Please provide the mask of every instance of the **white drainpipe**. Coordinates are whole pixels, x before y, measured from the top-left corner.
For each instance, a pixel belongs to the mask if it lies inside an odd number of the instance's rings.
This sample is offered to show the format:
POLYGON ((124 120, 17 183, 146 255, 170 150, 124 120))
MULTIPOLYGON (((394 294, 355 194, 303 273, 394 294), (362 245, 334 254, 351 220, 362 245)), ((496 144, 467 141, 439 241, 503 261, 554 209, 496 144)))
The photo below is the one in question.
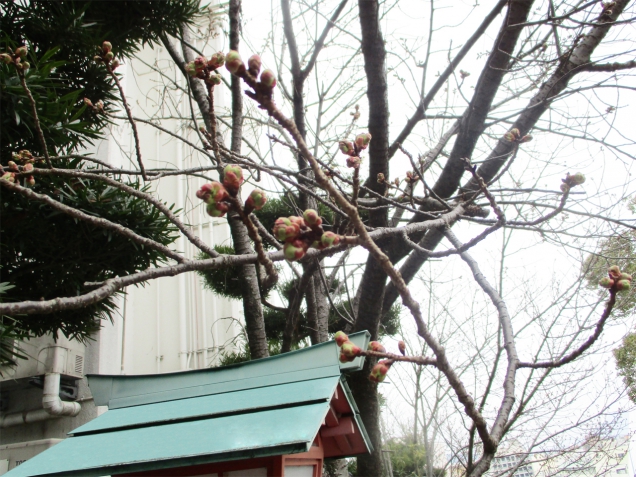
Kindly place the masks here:
POLYGON ((0 417, 0 428, 5 428, 17 425, 25 424, 47 420, 64 416, 77 416, 81 410, 81 405, 76 402, 63 402, 59 396, 60 388, 60 372, 63 368, 61 352, 62 348, 56 346, 52 348, 53 354, 51 372, 45 374, 44 380, 42 404, 42 409, 25 412, 11 413, 0 417))

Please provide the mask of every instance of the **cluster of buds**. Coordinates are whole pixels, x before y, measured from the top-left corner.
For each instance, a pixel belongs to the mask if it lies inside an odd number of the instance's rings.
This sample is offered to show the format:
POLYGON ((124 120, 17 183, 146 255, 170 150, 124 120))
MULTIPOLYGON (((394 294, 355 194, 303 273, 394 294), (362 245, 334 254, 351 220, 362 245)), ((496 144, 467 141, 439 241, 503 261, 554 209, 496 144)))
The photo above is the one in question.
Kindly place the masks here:
MULTIPOLYGON (((196 193, 197 197, 206 203, 206 212, 213 217, 222 217, 231 209, 232 203, 229 199, 237 196, 241 186, 244 181, 242 168, 239 165, 231 164, 225 167, 223 173, 223 183, 214 181, 203 185, 196 193)), ((249 196, 245 203, 244 208, 245 213, 248 214, 255 210, 260 210, 265 204, 267 200, 265 192, 259 189, 254 189, 249 196)))
POLYGON ((303 213, 303 217, 293 216, 285 218, 281 217, 276 220, 273 230, 275 237, 282 242, 284 242, 284 252, 285 258, 289 261, 294 261, 299 260, 304 257, 310 246, 321 250, 333 246, 338 245, 340 238, 337 234, 329 231, 325 232, 322 227, 322 219, 316 210, 308 209, 303 213))
POLYGON ((0 62, 7 64, 14 64, 17 70, 25 71, 30 68, 30 63, 24 60, 28 53, 28 50, 26 46, 20 46, 13 51, 13 53, 0 53, 0 62))
POLYGON ((520 144, 523 143, 529 142, 534 138, 530 135, 526 135, 522 137, 518 128, 514 128, 509 131, 505 133, 503 137, 506 141, 520 144))
POLYGON ((418 174, 415 172, 407 171, 405 180, 407 184, 412 185, 416 183, 420 178, 418 174))
POLYGON ((222 81, 221 75, 216 72, 216 70, 224 65, 225 61, 225 56, 221 51, 213 54, 209 60, 202 56, 196 58, 185 66, 186 71, 190 76, 201 79, 207 84, 211 86, 220 85, 222 81))
POLYGON ((565 193, 565 192, 569 191, 572 187, 580 185, 584 183, 586 179, 583 173, 578 172, 572 175, 568 173, 566 174, 566 178, 562 179, 562 183, 560 187, 561 191, 565 193))
POLYGON ((97 102, 93 104, 93 103, 90 99, 85 97, 83 101, 85 105, 96 113, 100 114, 104 114, 104 104, 102 100, 98 100, 97 102))
POLYGON ((337 344, 340 349, 340 362, 344 363, 353 361, 356 357, 360 356, 362 352, 361 348, 357 346, 349 340, 348 336, 342 331, 338 331, 335 335, 335 340, 337 344))
POLYGON ((248 73, 255 82, 255 89, 261 93, 270 95, 277 83, 275 74, 272 70, 266 69, 261 72, 262 62, 260 56, 255 54, 248 59, 247 69, 243 62, 239 53, 234 50, 230 50, 225 57, 225 65, 229 72, 240 77, 248 73))
MULTIPOLYGON (((21 155, 26 157, 24 165, 19 165, 13 161, 9 161, 7 165, 7 171, 4 167, 0 166, 0 180, 4 180, 12 183, 16 183, 17 179, 16 175, 21 173, 23 174, 32 172, 34 169, 34 164, 33 166, 34 159, 29 151, 21 151, 17 154, 13 153, 13 157, 20 160, 21 155)), ((30 187, 35 186, 35 179, 30 173, 25 179, 25 186, 30 187)))
POLYGON ((121 65, 118 59, 114 58, 114 54, 112 51, 112 44, 108 41, 103 41, 101 48, 100 53, 94 56, 94 61, 98 63, 103 63, 109 65, 113 71, 121 65))
MULTIPOLYGON (((353 361, 356 357, 363 355, 363 351, 357 346, 349 340, 348 336, 343 331, 338 331, 335 335, 335 340, 340 350, 339 361, 344 363, 353 361)), ((393 362, 392 360, 387 359, 378 362, 372 369, 368 379, 373 382, 378 383, 383 382, 393 362)), ((380 353, 386 353, 386 350, 383 345, 376 341, 371 341, 368 346, 368 350, 380 353)))
POLYGON ((369 144, 372 137, 370 133, 363 133, 356 136, 355 140, 352 142, 343 140, 339 142, 340 151, 347 156, 346 163, 349 168, 358 169, 361 163, 360 152, 368 147, 369 144))
POLYGON ((599 283, 601 287, 609 289, 613 289, 618 292, 630 290, 631 286, 632 276, 628 274, 622 272, 618 266, 615 265, 608 268, 608 276, 601 279, 599 283))

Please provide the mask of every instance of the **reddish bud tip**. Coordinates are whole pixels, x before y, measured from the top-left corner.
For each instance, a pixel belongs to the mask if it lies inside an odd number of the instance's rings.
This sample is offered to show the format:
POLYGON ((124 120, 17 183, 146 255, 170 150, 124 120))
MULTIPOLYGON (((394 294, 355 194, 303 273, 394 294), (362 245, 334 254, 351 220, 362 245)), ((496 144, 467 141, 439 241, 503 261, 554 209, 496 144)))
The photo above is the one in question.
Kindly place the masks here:
POLYGON ((246 206, 254 210, 258 210, 262 209, 267 201, 267 198, 265 192, 259 189, 254 189, 251 193, 246 202, 246 206))
POLYGON ((303 258, 306 252, 307 247, 304 241, 297 239, 291 241, 287 241, 284 246, 284 253, 285 259, 291 262, 299 260, 303 258))
POLYGON ((334 337, 336 342, 339 347, 343 345, 345 342, 349 341, 347 334, 342 331, 337 331, 334 337))
POLYGON ((313 209, 306 209, 303 214, 303 218, 306 224, 311 227, 314 226, 320 226, 322 223, 322 219, 319 215, 317 211, 313 209))
POLYGON ((225 167, 223 173, 223 184, 226 188, 230 194, 235 195, 238 191, 240 187, 244 180, 242 168, 238 165, 234 164, 230 164, 225 167))
POLYGON ((340 239, 339 235, 336 234, 332 232, 329 231, 322 234, 321 239, 321 243, 322 247, 327 248, 333 246, 338 245, 340 239))
POLYGON ((230 50, 225 57, 225 66, 232 74, 236 74, 240 70, 245 68, 239 53, 234 50, 230 50))
POLYGON ((356 136, 355 140, 355 144, 359 149, 363 150, 367 148, 369 144, 372 137, 370 133, 363 133, 356 136))
POLYGON ((380 343, 377 341, 371 341, 368 346, 368 350, 381 353, 385 353, 386 351, 385 347, 380 343))
POLYGON ((248 70, 252 75, 256 77, 260 72, 262 64, 260 56, 256 54, 253 55, 249 57, 247 64, 248 64, 248 70))
POLYGON ((398 348, 401 354, 404 355, 406 354, 406 346, 405 342, 400 340, 398 343, 398 348))
POLYGON ((276 78, 274 72, 268 69, 265 69, 261 74, 260 79, 260 83, 271 90, 272 89, 276 86, 276 78))
POLYGON ((345 154, 349 155, 353 155, 355 154, 355 150, 354 146, 352 142, 346 141, 342 140, 344 141, 339 141, 339 147, 342 153, 345 154))

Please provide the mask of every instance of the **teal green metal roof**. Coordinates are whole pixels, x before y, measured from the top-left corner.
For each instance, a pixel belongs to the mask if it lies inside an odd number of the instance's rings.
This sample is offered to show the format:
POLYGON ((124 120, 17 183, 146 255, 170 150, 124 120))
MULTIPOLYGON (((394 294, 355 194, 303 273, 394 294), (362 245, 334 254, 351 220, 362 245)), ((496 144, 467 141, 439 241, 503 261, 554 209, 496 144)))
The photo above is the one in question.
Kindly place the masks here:
MULTIPOLYGON (((341 380, 342 372, 360 370, 363 364, 363 358, 344 364, 338 362, 338 348, 333 341, 289 353, 226 367, 157 375, 131 376, 89 376, 89 383, 96 405, 109 405, 109 411, 92 421, 72 431, 69 438, 20 465, 5 475, 13 477, 56 476, 94 476, 179 467, 199 464, 303 452, 308 450, 316 436, 330 407, 330 401, 338 385, 344 390, 344 395, 367 448, 372 449, 347 385, 341 380)), ((362 332, 350 336, 357 345, 366 348, 370 334, 362 332)))

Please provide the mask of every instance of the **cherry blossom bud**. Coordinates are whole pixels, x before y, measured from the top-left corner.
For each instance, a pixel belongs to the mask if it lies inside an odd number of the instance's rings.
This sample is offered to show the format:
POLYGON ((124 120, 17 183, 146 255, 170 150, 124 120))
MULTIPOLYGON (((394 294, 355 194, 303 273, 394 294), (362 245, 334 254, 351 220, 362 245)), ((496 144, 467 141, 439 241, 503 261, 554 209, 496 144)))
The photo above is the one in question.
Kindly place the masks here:
POLYGON ((112 48, 112 44, 110 42, 106 41, 105 40, 102 44, 102 49, 104 53, 106 53, 111 52, 112 48))
POLYGON ((13 161, 8 161, 8 165, 9 169, 10 169, 16 172, 19 172, 19 168, 17 164, 13 161))
POLYGON ((207 204, 206 209, 207 214, 213 217, 222 217, 226 214, 229 209, 229 205, 225 202, 211 202, 207 204))
POLYGON ((1 53, 3 54, 0 54, 0 62, 7 64, 9 64, 13 62, 11 55, 5 53, 1 53))
POLYGON ((26 184, 28 187, 32 187, 34 186, 36 182, 34 177, 33 175, 29 175, 26 180, 26 184))
POLYGON ((85 105, 92 109, 93 105, 93 104, 91 100, 85 97, 83 100, 85 105))
POLYGON ((632 280, 632 276, 630 274, 622 273, 621 272, 620 279, 621 280, 627 280, 631 282, 632 280))
POLYGON ((566 179, 572 187, 573 186, 580 185, 584 183, 586 180, 585 175, 579 172, 572 175, 567 175, 566 179))
POLYGON ((15 52, 14 52, 17 57, 23 58, 27 56, 28 50, 26 46, 21 46, 17 48, 16 48, 15 52))
POLYGON ((207 203, 214 202, 220 202, 228 198, 228 193, 224 186, 220 183, 216 181, 212 181, 214 182, 203 184, 200 189, 196 192, 196 196, 201 199, 207 203))
POLYGON ((330 231, 323 233, 322 237, 321 238, 321 244, 323 248, 327 248, 333 246, 338 245, 340 239, 339 235, 336 234, 330 231))
POLYGON ((9 182, 14 183, 15 181, 15 173, 7 172, 5 172, 0 178, 0 180, 5 180, 9 182))
POLYGON ((95 55, 93 58, 94 61, 98 63, 104 62, 103 61, 103 60, 101 56, 99 55, 95 55))
POLYGON ((211 74, 209 78, 209 82, 214 85, 219 85, 222 83, 222 79, 221 75, 217 74, 211 74))
POLYGON ((303 214, 303 218, 306 224, 311 227, 314 226, 320 226, 322 223, 322 219, 319 215, 318 212, 313 209, 306 209, 303 214))
POLYGON ((208 62, 208 67, 212 69, 216 69, 222 66, 225 62, 225 56, 222 52, 218 52, 213 54, 208 62))
POLYGON ((377 176, 377 182, 381 184, 385 182, 385 175, 382 173, 378 173, 377 176))
POLYGON ((281 217, 276 220, 274 225, 273 232, 277 239, 281 241, 285 241, 292 240, 298 237, 300 232, 300 228, 298 224, 292 222, 289 218, 285 218, 281 217))
POLYGON ((404 355, 406 354, 406 346, 405 342, 400 340, 398 343, 398 348, 401 354, 404 355))
POLYGON ((360 167, 361 161, 360 157, 354 156, 348 156, 346 160, 346 166, 350 168, 357 169, 360 167))
POLYGON ((390 363, 388 366, 386 360, 378 362, 372 369, 369 378, 372 382, 379 383, 384 381, 386 376, 390 368, 390 363))
POLYGON ((615 282, 611 278, 607 277, 603 277, 599 282, 599 286, 603 287, 608 289, 613 287, 615 282))
POLYGON ((105 61, 109 61, 113 59, 114 58, 114 54, 111 50, 103 55, 103 57, 105 61))
POLYGON ((341 353, 348 361, 352 361, 358 356, 359 356, 362 350, 357 346, 350 341, 345 341, 341 346, 341 353))
POLYGON ((301 240, 296 239, 292 241, 287 241, 284 246, 284 253, 285 259, 291 262, 299 260, 304 257, 307 249, 305 243, 301 240))
POLYGON ((244 180, 242 168, 238 165, 234 164, 230 164, 225 167, 223 173, 223 184, 227 190, 231 195, 236 195, 240 187, 244 180))
POLYGON ((274 72, 268 69, 265 69, 261 74, 260 79, 260 83, 271 90, 272 89, 276 86, 276 78, 274 72))
POLYGON ((376 341, 371 341, 368 346, 368 350, 381 353, 386 353, 386 349, 385 348, 380 342, 376 341))
POLYGON ((267 198, 265 192, 259 189, 254 189, 246 201, 246 209, 248 208, 254 210, 258 210, 262 209, 267 201, 267 198))
POLYGON ((534 136, 528 135, 524 135, 519 141, 520 143, 524 143, 532 141, 533 137, 534 136))
POLYGON ((567 183, 563 182, 560 186, 560 190, 564 193, 568 192, 570 190, 570 186, 567 183))
POLYGON ((115 58, 111 63, 111 69, 114 70, 118 68, 121 65, 119 60, 115 58))
POLYGON ((342 331, 337 331, 334 337, 336 342, 339 347, 343 345, 345 342, 349 341, 347 334, 342 331))
POLYGON ((363 133, 356 136, 355 140, 355 144, 359 149, 363 150, 367 148, 369 144, 372 137, 370 133, 363 133))
POLYGON ((247 64, 248 64, 248 70, 252 75, 256 77, 259 73, 262 65, 260 56, 255 54, 249 57, 247 64))
POLYGON ((193 61, 191 61, 185 65, 185 69, 188 75, 193 77, 197 75, 197 69, 193 61))
POLYGON ((28 163, 23 166, 23 172, 29 172, 33 171, 34 167, 32 163, 28 163))
POLYGON ((617 291, 626 291, 630 289, 631 288, 631 284, 629 280, 620 280, 616 283, 616 287, 617 291))
POLYGON ((22 61, 19 65, 22 70, 25 71, 29 69, 30 67, 30 63, 26 61, 22 61))
POLYGON ((620 279, 621 275, 621 272, 619 266, 615 265, 614 265, 608 268, 608 275, 612 278, 616 280, 620 279))
POLYGON ((355 150, 354 146, 352 142, 346 141, 342 140, 344 141, 339 141, 339 147, 342 153, 344 154, 351 155, 355 155, 355 150))
POLYGON ((230 50, 227 54, 225 58, 225 65, 230 73, 235 74, 241 70, 245 70, 245 67, 238 52, 234 50, 230 50))

